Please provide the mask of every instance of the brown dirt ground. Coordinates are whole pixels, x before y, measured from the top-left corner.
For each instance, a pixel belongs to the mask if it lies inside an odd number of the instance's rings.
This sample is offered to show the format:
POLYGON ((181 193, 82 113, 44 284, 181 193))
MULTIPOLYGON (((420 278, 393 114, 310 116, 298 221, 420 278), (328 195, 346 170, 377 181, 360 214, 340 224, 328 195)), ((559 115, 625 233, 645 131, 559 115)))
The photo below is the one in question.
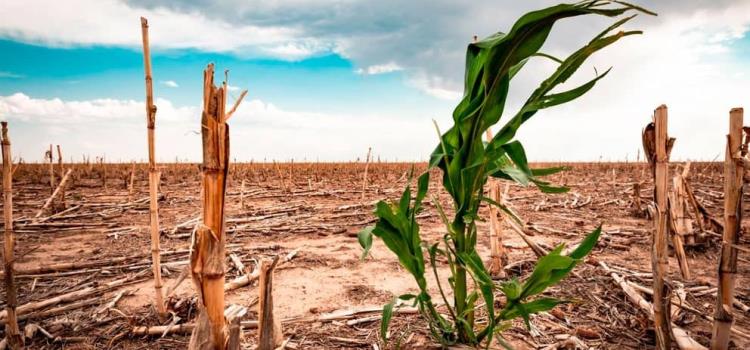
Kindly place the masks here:
MULTIPOLYGON (((238 255, 246 266, 253 268, 258 260, 299 250, 297 256, 275 273, 275 312, 281 319, 305 319, 340 309, 378 307, 397 295, 415 291, 415 282, 398 264, 397 259, 376 239, 371 255, 363 261, 355 232, 372 222, 371 208, 374 200, 398 198, 406 182, 409 164, 375 163, 370 165, 367 189, 362 197, 363 163, 286 163, 282 164, 241 164, 232 166, 227 199, 227 250, 238 255), (239 192, 245 179, 244 197, 239 192)), ((135 259, 94 268, 31 276, 19 276, 17 280, 20 305, 141 273, 142 279, 92 298, 90 304, 52 315, 36 315, 20 324, 36 323, 53 335, 51 340, 39 333, 28 341, 34 349, 185 349, 190 335, 136 336, 129 333, 133 326, 158 325, 151 303, 153 292, 150 269, 148 203, 140 200, 147 196, 146 166, 137 165, 135 192, 129 199, 127 185, 131 165, 74 165, 74 178, 66 189, 66 208, 78 206, 63 217, 46 220, 57 227, 24 226, 50 194, 47 169, 39 165, 22 164, 14 177, 17 270, 65 262, 82 262, 131 256, 135 259), (123 290, 129 291, 112 309, 102 308, 123 290)), ((604 261, 625 274, 632 282, 649 287, 651 278, 638 272, 650 272, 650 220, 632 214, 632 182, 641 180, 644 204, 653 196, 650 175, 644 164, 608 163, 582 163, 550 179, 573 188, 568 194, 544 195, 535 188, 512 185, 509 190, 510 202, 525 220, 534 240, 549 247, 562 243, 575 244, 601 222, 604 233, 589 262, 576 268, 575 274, 546 293, 571 301, 552 312, 533 316, 531 332, 517 321, 502 335, 518 349, 544 348, 569 335, 577 335, 591 348, 653 348, 654 335, 647 317, 630 303, 621 290, 595 262, 604 261)), ((160 210, 162 251, 184 251, 163 257, 165 286, 171 286, 185 266, 193 223, 178 225, 200 215, 200 176, 195 164, 163 165, 160 210)), ((285 323, 284 335, 296 349, 371 348, 378 343, 379 321, 348 325, 344 322, 302 321, 285 323)), ((711 237, 706 245, 687 249, 693 279, 683 281, 675 257, 670 258, 670 280, 687 288, 716 285, 718 239, 711 237)), ((700 202, 720 219, 723 205, 721 166, 717 164, 693 164, 690 181, 700 202)), ((675 321, 705 346, 711 337, 711 323, 702 317, 713 314, 715 296, 688 292, 686 302, 699 313, 680 312, 675 321)), ((417 315, 396 315, 393 322, 390 346, 415 349, 435 347, 423 322, 417 315)), ((513 267, 507 272, 522 277, 529 273, 536 256, 512 230, 503 233, 513 267)), ((184 322, 195 316, 194 289, 188 279, 169 298, 170 310, 184 322)), ((256 285, 227 292, 227 304, 252 305, 246 319, 256 319, 256 285)), ((745 254, 740 254, 736 298, 750 306, 749 261, 745 254)), ((434 206, 428 205, 421 232, 426 241, 438 241, 443 231, 434 206)), ((490 255, 487 222, 479 223, 481 256, 490 255)), ((750 334, 750 313, 735 312, 735 328, 750 334)), ((438 195, 444 207, 450 207, 449 197, 441 191, 436 172, 432 179, 431 191, 438 195)), ((255 330, 244 330, 245 348, 254 347, 255 330)), ((735 348, 750 348, 750 339, 734 336, 735 348)), ((227 258, 227 281, 240 275, 227 258)), ((446 279, 446 266, 439 267, 441 279, 446 279)), ((434 277, 429 282, 439 300, 434 277)))

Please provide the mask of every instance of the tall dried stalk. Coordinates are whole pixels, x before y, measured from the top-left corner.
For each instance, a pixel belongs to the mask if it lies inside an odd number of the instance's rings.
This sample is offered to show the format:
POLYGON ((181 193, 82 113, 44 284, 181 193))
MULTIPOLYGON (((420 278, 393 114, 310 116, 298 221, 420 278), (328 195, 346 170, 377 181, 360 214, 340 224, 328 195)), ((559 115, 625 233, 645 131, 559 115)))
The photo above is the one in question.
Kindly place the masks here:
POLYGON ((8 343, 11 349, 22 349, 24 346, 24 339, 20 332, 17 320, 16 308, 17 306, 17 292, 14 280, 14 272, 13 268, 14 260, 14 245, 12 187, 12 168, 11 145, 8 135, 7 122, 2 122, 2 139, 0 142, 2 145, 3 169, 4 224, 5 228, 4 233, 4 252, 3 256, 4 270, 4 276, 6 300, 6 322, 5 331, 8 343))
POLYGON ((58 168, 59 176, 63 176, 63 159, 60 145, 56 145, 57 152, 58 158, 58 168))
MULTIPOLYGON (((490 275, 494 278, 505 278, 504 268, 509 260, 503 246, 501 224, 497 206, 489 205, 490 216, 489 220, 490 242, 490 247, 491 251, 490 258, 490 262, 488 268, 490 275)), ((488 180, 489 187, 489 198, 494 201, 500 203, 505 204, 500 195, 500 183, 492 179, 488 180)), ((492 138, 492 133, 489 128, 486 132, 486 136, 488 143, 492 138)), ((506 184, 506 192, 508 187, 506 184)))
MULTIPOLYGON (((58 172, 61 179, 64 175, 63 163, 63 159, 60 145, 56 146, 58 158, 58 172)), ((60 194, 60 199, 61 207, 65 209, 65 188, 63 187, 60 194)))
POLYGON ((746 151, 742 149, 743 108, 735 108, 730 111, 730 126, 725 155, 724 176, 725 181, 724 188, 724 224, 723 239, 718 274, 718 286, 711 345, 712 350, 723 350, 728 348, 733 317, 732 313, 735 279, 737 271, 738 250, 734 248, 739 242, 741 230, 742 208, 741 204, 743 192, 743 175, 744 169, 742 160, 746 151))
POLYGON ((49 163, 48 161, 49 167, 49 172, 50 192, 54 192, 56 188, 55 182, 54 167, 53 162, 54 164, 54 159, 53 146, 54 145, 50 144, 49 149, 46 153, 48 157, 49 163))
POLYGON ((367 188, 367 183, 368 173, 371 155, 371 147, 368 147, 368 152, 366 158, 366 162, 363 177, 362 193, 361 198, 363 201, 365 197, 365 192, 367 188))
POLYGON ((290 163, 289 166, 289 182, 293 187, 294 183, 293 173, 294 167, 294 159, 292 158, 290 163))
POLYGON ((148 33, 148 23, 146 18, 141 17, 141 22, 143 49, 146 93, 146 107, 149 161, 150 232, 151 236, 151 246, 156 308, 161 319, 166 315, 165 305, 163 300, 161 270, 160 263, 160 246, 158 206, 158 183, 161 177, 156 168, 155 159, 155 121, 156 107, 153 103, 153 94, 150 53, 148 33))
POLYGON ((204 71, 204 91, 202 121, 203 162, 202 167, 202 182, 203 222, 196 231, 191 252, 190 262, 192 278, 200 299, 199 314, 197 325, 192 334, 189 349, 225 349, 227 335, 224 314, 224 261, 225 257, 224 246, 224 209, 229 159, 229 131, 227 121, 245 94, 244 91, 229 114, 225 112, 227 92, 226 82, 220 87, 214 86, 214 66, 210 63, 204 71))
POLYGON ((107 187, 107 168, 105 162, 105 157, 103 156, 99 158, 99 167, 101 175, 102 185, 102 186, 106 191, 107 187))
POLYGON ((654 167, 655 199, 657 210, 652 246, 652 251, 653 287, 654 297, 653 301, 655 328, 657 339, 657 348, 663 350, 670 349, 671 344, 670 297, 668 287, 665 281, 668 271, 668 206, 667 191, 668 167, 670 143, 667 133, 668 128, 667 117, 667 109, 666 105, 661 105, 654 111, 654 145, 654 156, 653 161, 654 167))
POLYGON ((133 161, 132 163, 130 176, 128 188, 128 196, 129 200, 132 200, 133 191, 134 191, 135 170, 135 162, 133 161))

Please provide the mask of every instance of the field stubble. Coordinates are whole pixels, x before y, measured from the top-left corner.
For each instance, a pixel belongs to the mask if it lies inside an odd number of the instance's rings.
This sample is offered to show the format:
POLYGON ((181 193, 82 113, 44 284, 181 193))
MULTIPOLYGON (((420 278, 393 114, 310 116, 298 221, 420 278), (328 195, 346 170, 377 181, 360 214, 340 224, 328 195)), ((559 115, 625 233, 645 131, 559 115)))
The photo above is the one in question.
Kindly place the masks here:
MULTIPOLYGON (((274 279, 274 303, 290 348, 371 348, 378 340, 377 313, 366 313, 328 321, 329 313, 336 310, 378 308, 396 295, 415 291, 416 286, 380 242, 375 243, 371 255, 362 261, 356 232, 375 221, 370 211, 377 199, 396 199, 408 179, 410 163, 370 163, 363 187, 364 163, 260 163, 231 165, 227 197, 227 281, 239 280, 263 258, 294 255, 278 266, 274 279), (239 270, 237 260, 250 269, 239 270)), ((65 189, 65 203, 56 200, 40 222, 31 221, 51 193, 46 165, 22 163, 14 175, 14 208, 16 236, 16 260, 17 278, 21 325, 37 324, 52 337, 39 333, 30 341, 33 348, 144 348, 186 348, 190 333, 148 336, 131 334, 134 327, 159 325, 153 305, 153 282, 151 278, 147 169, 145 164, 75 164, 65 189), (55 300, 58 295, 82 295, 55 300), (131 193, 131 169, 135 169, 131 193)), ((518 320, 504 336, 520 349, 532 349, 572 342, 571 335, 588 345, 603 348, 648 348, 654 345, 654 334, 647 316, 636 308, 597 262, 602 261, 633 283, 650 288, 650 237, 653 221, 633 214, 633 182, 642 182, 641 197, 645 204, 652 199, 653 189, 649 167, 643 163, 574 163, 571 170, 551 177, 554 182, 571 186, 570 193, 548 196, 531 187, 510 186, 507 199, 526 222, 526 230, 534 241, 547 248, 563 243, 574 245, 597 225, 603 223, 603 236, 586 264, 580 265, 571 276, 549 292, 571 302, 532 317, 533 330, 529 331, 518 320)), ((196 164, 163 164, 160 192, 160 218, 163 280, 169 291, 187 265, 191 234, 200 214, 200 173, 196 164)), ((682 281, 676 259, 671 255, 669 278, 686 292, 685 301, 693 311, 681 310, 673 320, 704 345, 711 338, 711 324, 702 315, 713 315, 719 238, 711 237, 709 245, 687 249, 693 279, 682 281)), ((720 163, 694 163, 689 178, 699 201, 716 217, 721 218, 723 204, 722 169, 720 163)), ((434 347, 419 316, 407 312, 394 316, 390 338, 405 348, 434 347)), ((517 234, 504 225, 503 236, 510 263, 505 271, 511 276, 527 276, 536 258, 531 250, 517 234)), ((195 317, 195 293, 190 281, 183 282, 167 299, 170 318, 178 324, 189 322, 195 317)), ((253 284, 227 291, 227 305, 238 304, 251 308, 246 320, 257 320, 257 287, 253 284)), ((433 204, 426 201, 423 237, 430 242, 441 238, 443 229, 433 204)), ((736 296, 740 302, 750 306, 750 262, 741 254, 736 296)), ((750 310, 735 310, 735 328, 747 334, 750 329, 750 310)), ((479 224, 481 256, 489 258, 489 229, 486 221, 479 224)), ((251 347, 257 335, 249 322, 244 343, 251 347)), ((750 339, 734 337, 736 348, 750 347, 750 339)), ((433 189, 445 208, 450 208, 449 196, 433 189)), ((445 262, 439 274, 444 279, 448 274, 445 262)), ((681 167, 676 163, 671 165, 673 173, 681 167)), ((487 207, 479 212, 486 217, 487 207)))

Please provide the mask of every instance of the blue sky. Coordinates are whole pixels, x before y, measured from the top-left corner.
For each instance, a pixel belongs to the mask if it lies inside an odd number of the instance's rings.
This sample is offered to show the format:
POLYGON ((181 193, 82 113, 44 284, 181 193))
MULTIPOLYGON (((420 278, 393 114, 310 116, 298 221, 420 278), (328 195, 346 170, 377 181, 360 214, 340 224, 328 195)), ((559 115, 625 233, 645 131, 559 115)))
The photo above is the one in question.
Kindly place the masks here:
MULTIPOLYGON (((369 113, 375 112, 412 118, 450 111, 453 102, 435 97, 408 85, 402 72, 396 71, 380 74, 359 74, 352 62, 336 53, 328 52, 298 60, 266 58, 248 58, 221 52, 206 52, 194 49, 157 49, 152 52, 155 96, 168 100, 177 106, 198 106, 202 92, 202 71, 208 62, 214 62, 218 69, 229 69, 230 99, 235 100, 243 89, 249 90, 250 98, 292 110, 302 110, 316 113, 345 115, 354 122, 360 117, 358 111, 369 113)), ((2 57, 0 63, 0 96, 8 96, 19 93, 38 99, 70 101, 109 99, 142 101, 144 93, 142 52, 134 48, 96 45, 59 47, 6 39, 0 41, 0 52, 13 53, 2 57)), ((45 130, 42 122, 22 121, 21 131, 21 154, 31 160, 36 160, 33 149, 51 143, 70 143, 70 136, 49 135, 46 139, 25 131, 45 130)), ((363 146, 345 157, 336 158, 304 152, 277 153, 270 157, 258 150, 249 158, 240 156, 245 153, 235 152, 242 160, 255 159, 302 159, 348 160, 358 157, 363 146)), ((107 155, 114 161, 138 159, 139 154, 102 146, 99 150, 92 146, 82 147, 83 154, 98 156, 107 155)), ((96 133, 109 134, 108 141, 118 140, 118 133, 104 130, 108 124, 91 125, 96 133)), ((171 160, 175 157, 195 159, 195 145, 190 145, 194 154, 178 154, 160 157, 164 160, 171 160)), ((168 128, 181 127, 183 133, 198 129, 198 124, 185 123, 178 126, 167 124, 168 128)), ((419 159, 426 154, 405 152, 401 160, 419 159)), ((234 120, 243 124, 255 124, 250 115, 248 120, 234 120)), ((136 114, 134 121, 141 122, 144 116, 136 114)), ((198 140, 174 140, 180 143, 198 140)), ((392 159, 397 159, 400 154, 394 153, 392 159)), ((122 126, 118 122, 112 131, 122 126)), ((141 142, 135 142, 133 146, 139 147, 141 142)), ((198 113, 193 121, 199 121, 198 113)), ((53 130, 48 134, 60 133, 53 130)))
MULTIPOLYGON (((155 95, 180 104, 193 104, 202 97, 202 71, 208 62, 214 62, 218 69, 230 69, 230 85, 251 91, 251 97, 297 109, 308 108, 323 112, 347 112, 361 108, 377 108, 390 112, 396 112, 402 108, 411 109, 441 101, 406 85, 401 72, 373 75, 357 74, 353 63, 335 53, 326 53, 296 61, 267 58, 244 58, 224 53, 204 52, 192 49, 178 50, 153 50, 152 55, 155 95)), ((5 39, 0 41, 0 51, 10 53, 0 60, 0 71, 11 73, 15 76, 0 77, 0 94, 7 95, 20 91, 39 98, 60 98, 64 100, 83 100, 116 97, 120 99, 143 100, 143 53, 134 49, 105 46, 67 47, 48 47, 5 39)))
MULTIPOLYGON (((240 160, 352 160, 363 156, 369 148, 386 160, 424 160, 436 142, 432 118, 446 129, 450 124, 450 114, 460 95, 465 45, 474 33, 483 36, 509 28, 515 18, 527 11, 556 3, 551 1, 480 1, 470 4, 448 1, 412 2, 405 4, 395 1, 294 0, 269 2, 221 1, 91 1, 11 0, 0 3, 0 118, 10 122, 15 154, 29 161, 40 161, 47 144, 60 144, 69 157, 105 155, 111 161, 142 159, 146 156, 143 75, 139 16, 149 17, 157 114, 157 155, 160 160, 188 159, 195 161, 200 157, 199 123, 202 70, 208 62, 215 62, 218 71, 229 69, 230 96, 237 97, 242 89, 250 91, 232 123, 232 156, 240 160)), ((655 107, 664 102, 670 107, 670 133, 678 138, 673 157, 680 159, 712 159, 722 152, 728 109, 749 103, 750 5, 747 1, 640 1, 660 16, 638 18, 627 29, 644 29, 644 35, 627 39, 593 58, 570 84, 592 78, 595 69, 615 68, 592 92, 570 105, 538 114, 519 135, 532 160, 632 160, 640 145, 639 133, 655 107)), ((559 24, 543 51, 561 56, 579 47, 610 22, 600 19, 584 19, 559 24)), ((509 109, 510 113, 553 67, 547 62, 532 62, 513 83, 509 109)))

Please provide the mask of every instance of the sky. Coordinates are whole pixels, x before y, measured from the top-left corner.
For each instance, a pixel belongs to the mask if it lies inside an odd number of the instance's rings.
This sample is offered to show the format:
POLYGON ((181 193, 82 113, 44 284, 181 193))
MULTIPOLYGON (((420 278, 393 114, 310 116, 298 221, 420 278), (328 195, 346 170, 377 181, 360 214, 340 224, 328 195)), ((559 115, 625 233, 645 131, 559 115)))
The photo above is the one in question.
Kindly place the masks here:
MULTIPOLYGON (((508 30, 521 14, 558 3, 544 0, 448 1, 279 0, 275 1, 209 0, 0 0, 0 120, 8 120, 14 156, 28 162, 42 161, 49 144, 61 144, 66 161, 102 157, 113 162, 147 159, 144 74, 139 16, 148 17, 153 66, 154 92, 157 107, 156 150, 158 161, 199 161, 202 70, 212 61, 220 73, 228 69, 230 104, 247 88, 248 95, 230 121, 231 157, 239 161, 349 161, 364 157, 371 146, 376 159, 406 161, 426 160, 437 141, 433 119, 445 130, 452 124, 451 113, 461 97, 466 46, 475 34, 481 37, 508 30)), ((634 2, 656 12, 658 16, 640 15, 625 26, 629 30, 643 30, 644 34, 625 38, 592 57, 566 85, 571 87, 612 66, 612 71, 588 94, 569 104, 541 111, 517 133, 532 161, 598 161, 635 160, 640 146, 640 132, 660 103, 669 106, 669 134, 677 139, 671 158, 678 160, 713 160, 723 155, 729 109, 750 104, 750 0, 653 0, 634 2)), ((542 52, 564 57, 584 44, 614 20, 600 18, 574 18, 556 24, 542 52)), ((529 94, 555 67, 550 61, 535 58, 513 80, 506 114, 512 115, 529 94)))

